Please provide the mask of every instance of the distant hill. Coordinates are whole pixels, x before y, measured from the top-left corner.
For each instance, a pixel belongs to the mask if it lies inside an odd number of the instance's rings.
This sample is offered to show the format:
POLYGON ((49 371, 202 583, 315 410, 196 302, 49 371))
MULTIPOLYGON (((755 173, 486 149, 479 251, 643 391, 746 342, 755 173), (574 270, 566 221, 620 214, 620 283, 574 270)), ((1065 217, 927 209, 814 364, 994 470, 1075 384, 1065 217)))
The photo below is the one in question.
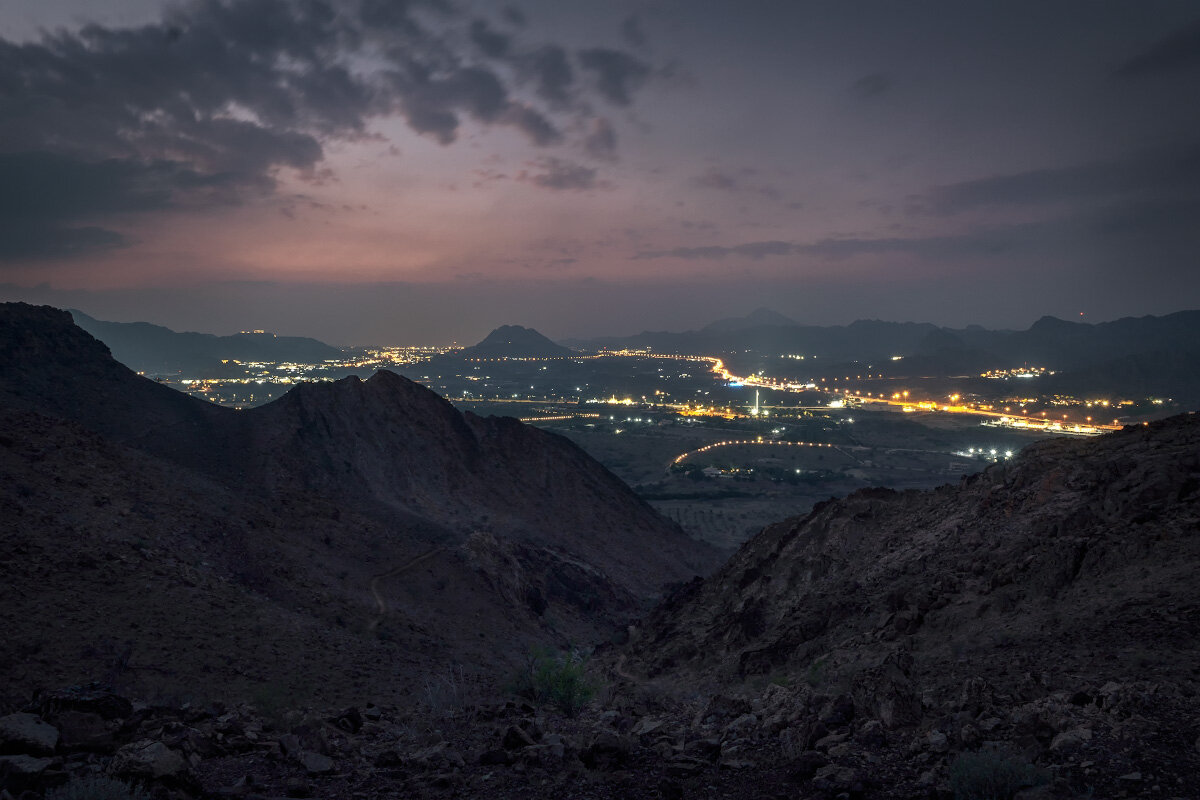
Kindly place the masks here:
POLYGON ((0 529, 0 554, 20 551, 30 580, 0 580, 7 640, 34 643, 52 616, 71 619, 73 633, 44 652, 48 662, 37 670, 3 675, 14 687, 51 676, 69 683, 89 677, 78 653, 101 642, 125 642, 164 675, 232 689, 276 669, 262 660, 273 640, 293 654, 305 641, 313 647, 311 685, 287 688, 346 699, 366 674, 373 691, 412 692, 452 663, 516 665, 534 643, 593 640, 612 635, 667 584, 703 572, 715 563, 715 550, 689 538, 570 441, 510 419, 461 414, 438 395, 393 373, 299 386, 273 403, 240 412, 192 398, 132 373, 60 310, 6 303, 0 308, 0 475, 6 512, 0 529), (110 559, 129 551, 137 562, 115 591, 98 595, 110 559), (197 663, 197 642, 220 657, 197 663), (71 570, 38 558, 69 559, 71 570), (226 622, 205 628, 208 615, 226 622), (187 601, 196 613, 176 610, 187 601))
POLYGON ((494 330, 477 344, 463 349, 459 355, 470 358, 527 357, 547 357, 571 355, 574 351, 555 343, 535 330, 517 325, 504 325, 494 330))
POLYGON ((182 370, 195 372, 215 369, 222 360, 315 363, 340 358, 341 350, 312 338, 279 336, 269 333, 241 333, 224 336, 191 332, 177 332, 165 327, 143 322, 123 323, 97 320, 78 310, 70 310, 77 325, 107 345, 116 360, 136 371, 151 374, 173 373, 182 370))
POLYGON ((728 318, 715 321, 705 326, 702 330, 710 332, 743 330, 755 328, 770 327, 795 327, 799 323, 779 313, 761 306, 743 317, 728 318))

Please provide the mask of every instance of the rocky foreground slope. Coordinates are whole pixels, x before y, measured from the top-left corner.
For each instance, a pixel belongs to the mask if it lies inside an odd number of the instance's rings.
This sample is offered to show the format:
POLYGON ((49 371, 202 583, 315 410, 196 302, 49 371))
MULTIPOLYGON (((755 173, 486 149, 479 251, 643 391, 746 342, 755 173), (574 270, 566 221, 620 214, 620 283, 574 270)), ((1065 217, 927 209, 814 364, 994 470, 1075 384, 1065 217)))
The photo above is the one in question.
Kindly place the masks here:
MULTIPOLYGON (((1042 442, 1013 462, 932 492, 863 491, 763 531, 717 574, 678 591, 647 618, 632 643, 607 648, 592 664, 601 692, 578 716, 566 716, 553 697, 505 701, 449 674, 419 702, 383 703, 360 681, 356 706, 319 709, 261 699, 252 706, 172 700, 135 704, 93 686, 7 699, 0 713, 0 774, 15 791, 104 778, 148 785, 172 797, 763 798, 1005 798, 1197 798, 1200 769, 1200 597, 1195 579, 1200 531, 1200 425, 1191 414, 1093 440, 1042 442)), ((25 456, 62 460, 61 447, 25 456)), ((122 572, 138 561, 115 548, 122 572)))
POLYGON ((932 491, 865 490, 817 506, 809 515, 773 525, 751 540, 712 578, 696 581, 654 610, 631 657, 645 672, 702 675, 724 682, 755 676, 800 675, 816 670, 827 680, 861 678, 881 656, 902 660, 913 686, 909 697, 878 695, 877 709, 887 722, 904 723, 918 713, 920 694, 985 672, 999 691, 1015 692, 1030 674, 1050 673, 1054 688, 1069 689, 1074 676, 1101 670, 1151 679, 1194 680, 1200 667, 1200 595, 1195 577, 1200 553, 1200 417, 1183 415, 1093 440, 1051 440, 1029 446, 1014 460, 932 491))
MULTIPOLYGON (((143 447, 23 408, 0 414, 0 593, 0 623, 14 645, 0 654, 7 681, 0 703, 0 782, 15 794, 105 777, 144 785, 167 797, 476 798, 900 798, 1032 800, 1129 797, 1195 799, 1200 790, 1200 420, 1189 414, 1089 440, 1046 441, 959 484, 925 492, 860 491, 762 531, 714 575, 680 587, 643 620, 627 643, 603 647, 590 666, 599 694, 579 713, 552 690, 525 699, 461 670, 420 671, 454 653, 470 663, 496 665, 506 643, 545 641, 551 627, 530 587, 560 587, 556 613, 612 587, 584 564, 527 537, 485 534, 429 551, 396 542, 438 542, 443 527, 410 539, 395 536, 398 513, 383 492, 365 486, 364 512, 332 508, 319 477, 373 475, 371 442, 355 443, 349 467, 332 460, 312 474, 286 465, 308 447, 317 454, 340 423, 318 403, 312 416, 294 412, 262 429, 264 440, 296 443, 275 477, 250 458, 237 481, 277 488, 262 495, 143 447), (247 705, 196 694, 147 696, 148 678, 260 689, 247 705), (69 677, 103 668, 130 696, 99 687, 57 688, 69 677), (267 683, 271 675, 321 686, 304 701, 295 686, 267 683), (376 613, 363 613, 367 595, 389 585, 376 613)), ((388 436, 386 417, 378 418, 371 436, 388 436)), ((429 440, 455 440, 445 429, 429 440)))

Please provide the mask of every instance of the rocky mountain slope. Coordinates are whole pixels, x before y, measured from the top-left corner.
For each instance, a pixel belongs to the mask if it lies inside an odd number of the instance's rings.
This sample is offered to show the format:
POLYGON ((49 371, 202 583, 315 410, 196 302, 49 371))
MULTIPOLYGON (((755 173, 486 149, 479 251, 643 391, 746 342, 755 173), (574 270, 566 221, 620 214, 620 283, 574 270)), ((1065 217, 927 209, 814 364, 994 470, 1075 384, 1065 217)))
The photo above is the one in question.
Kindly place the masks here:
POLYGON ((1015 460, 930 492, 869 489, 819 505, 810 515, 773 525, 745 545, 713 578, 696 582, 654 611, 637 652, 647 669, 701 671, 732 678, 778 671, 803 671, 819 660, 829 672, 861 670, 872 657, 901 649, 913 655, 914 669, 952 683, 986 668, 1010 691, 1024 672, 1086 670, 1102 651, 1108 670, 1176 678, 1191 676, 1200 635, 1200 603, 1192 576, 1200 558, 1200 417, 1183 415, 1094 440, 1052 440, 1027 447, 1015 460))
POLYGON ((419 694, 423 681, 464 663, 501 681, 535 644, 593 641, 618 629, 667 583, 690 577, 711 562, 712 552, 660 517, 611 474, 566 440, 507 420, 465 416, 429 391, 391 373, 299 388, 275 403, 246 411, 215 407, 134 375, 60 311, 14 304, 0 308, 0 503, 0 567, 5 623, 12 654, 3 665, 10 691, 19 693, 51 679, 82 680, 111 672, 140 689, 191 687, 218 697, 279 689, 294 698, 311 692, 331 699, 371 689, 382 696, 419 694))
MULTIPOLYGON (((866 490, 819 505, 807 516, 772 525, 749 542, 715 576, 693 582, 656 608, 620 661, 625 671, 674 686, 747 687, 768 682, 801 687, 805 697, 824 695, 830 706, 795 709, 801 751, 844 728, 849 742, 861 725, 877 726, 881 740, 899 739, 910 752, 893 754, 898 777, 904 759, 918 753, 928 781, 942 778, 953 753, 978 750, 985 741, 1064 771, 1070 761, 1080 790, 1085 779, 1115 796, 1119 789, 1150 792, 1147 775, 1166 795, 1194 797, 1195 783, 1183 785, 1184 776, 1200 774, 1200 596, 1196 576, 1200 563, 1200 417, 1191 413, 1092 440, 1054 440, 1028 447, 1016 460, 931 492, 866 490)), ((838 747, 845 767, 863 774, 865 749, 838 747)), ((827 741, 821 763, 839 763, 827 741)), ((907 780, 919 783, 910 765, 907 780)))
POLYGON ((658 515, 619 480, 570 441, 509 418, 483 417, 457 411, 445 399, 402 377, 382 371, 365 382, 352 377, 335 383, 302 385, 272 404, 241 412, 247 444, 244 462, 248 479, 272 492, 298 492, 352 498, 360 507, 378 509, 378 517, 393 511, 437 523, 444 531, 433 536, 456 539, 461 531, 481 531, 562 551, 602 570, 627 590, 644 599, 656 596, 664 580, 688 579, 711 564, 711 550, 689 539, 658 515))

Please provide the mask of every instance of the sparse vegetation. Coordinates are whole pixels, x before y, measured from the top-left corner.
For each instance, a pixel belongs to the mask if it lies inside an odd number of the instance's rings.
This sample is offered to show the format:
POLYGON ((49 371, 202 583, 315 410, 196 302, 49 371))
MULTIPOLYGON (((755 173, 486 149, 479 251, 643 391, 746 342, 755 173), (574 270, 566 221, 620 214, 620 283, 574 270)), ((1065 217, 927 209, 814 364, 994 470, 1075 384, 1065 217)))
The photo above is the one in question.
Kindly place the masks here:
POLYGON ((950 766, 950 785, 956 800, 1011 800, 1020 789, 1045 783, 1045 778, 1034 765, 1016 756, 994 750, 960 754, 950 766))
POLYGON ((457 665, 448 669, 444 674, 429 678, 425 682, 422 693, 423 703, 434 716, 450 716, 463 710, 468 704, 468 679, 462 667, 457 665))
POLYGON ((63 786, 48 791, 45 796, 47 800, 145 800, 150 796, 140 787, 132 786, 124 782, 100 775, 73 779, 63 786))
POLYGON ((805 682, 811 687, 815 688, 821 685, 825 681, 826 675, 826 659, 817 659, 810 663, 805 673, 805 682))
POLYGON ((510 685, 514 692, 537 702, 555 704, 566 716, 575 716, 596 695, 597 685, 586 673, 587 658, 573 649, 559 654, 541 647, 531 652, 526 664, 510 685))

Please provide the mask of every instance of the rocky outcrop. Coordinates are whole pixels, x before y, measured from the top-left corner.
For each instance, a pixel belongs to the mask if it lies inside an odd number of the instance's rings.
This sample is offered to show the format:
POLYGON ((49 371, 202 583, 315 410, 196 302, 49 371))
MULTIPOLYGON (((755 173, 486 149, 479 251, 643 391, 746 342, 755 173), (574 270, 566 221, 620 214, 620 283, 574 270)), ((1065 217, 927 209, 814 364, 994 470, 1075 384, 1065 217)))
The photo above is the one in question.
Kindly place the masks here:
POLYGON ((1200 603, 1194 577, 1200 565, 1200 417, 1183 415, 1089 441, 1048 441, 1029 447, 1014 461, 927 493, 864 490, 762 531, 713 577, 683 586, 649 615, 629 645, 609 656, 626 676, 673 687, 724 686, 751 698, 764 681, 788 685, 761 694, 761 701, 791 698, 760 722, 757 730, 790 753, 814 788, 827 793, 869 794, 883 764, 895 772, 884 780, 891 797, 950 788, 964 773, 1000 765, 1047 783, 1035 796, 1070 797, 1092 785, 1102 795, 1162 792, 1181 796, 1188 771, 1200 769, 1194 746, 1200 710, 1196 665, 1200 660, 1200 603))
POLYGON ((1200 632, 1200 605, 1191 578, 1200 563, 1200 419, 1185 415, 1092 440, 1043 442, 1026 449, 1015 461, 930 492, 870 489, 819 505, 808 515, 771 526, 745 545, 718 574, 676 593, 650 616, 631 654, 649 674, 710 673, 729 680, 780 673, 822 681, 869 675, 898 720, 911 717, 914 700, 933 683, 957 684, 982 672, 1002 691, 1015 692, 1027 672, 1094 674, 1099 651, 1110 674, 1175 679, 1188 674, 1200 632), (1148 664, 1146 647, 1157 654, 1148 664))

